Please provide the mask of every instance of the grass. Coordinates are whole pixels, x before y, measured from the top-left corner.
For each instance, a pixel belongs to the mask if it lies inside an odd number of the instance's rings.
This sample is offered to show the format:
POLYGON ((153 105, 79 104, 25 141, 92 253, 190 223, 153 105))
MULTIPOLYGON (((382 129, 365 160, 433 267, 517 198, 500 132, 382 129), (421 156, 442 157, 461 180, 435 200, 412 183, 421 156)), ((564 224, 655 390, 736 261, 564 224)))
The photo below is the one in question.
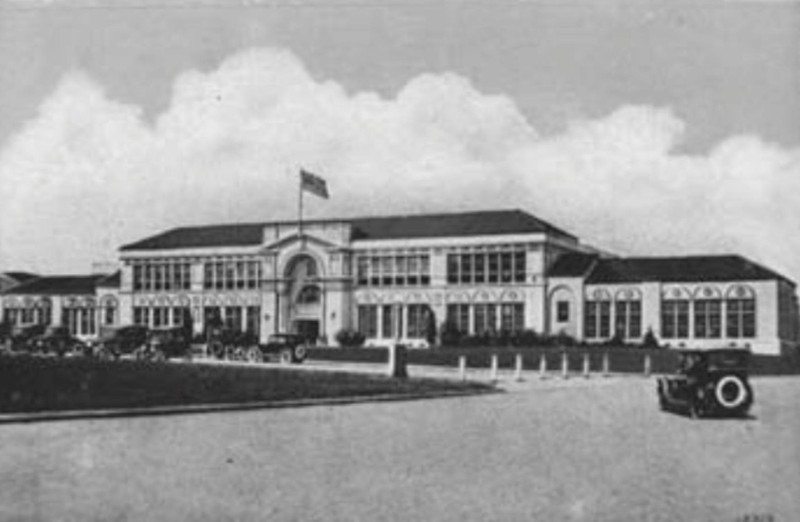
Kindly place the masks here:
POLYGON ((0 356, 0 412, 9 413, 146 407, 292 400, 321 398, 364 397, 389 394, 401 396, 459 391, 478 392, 487 389, 487 385, 427 379, 392 379, 383 376, 327 372, 302 371, 262 366, 249 367, 137 362, 133 361, 103 361, 77 358, 64 359, 17 356, 0 356))

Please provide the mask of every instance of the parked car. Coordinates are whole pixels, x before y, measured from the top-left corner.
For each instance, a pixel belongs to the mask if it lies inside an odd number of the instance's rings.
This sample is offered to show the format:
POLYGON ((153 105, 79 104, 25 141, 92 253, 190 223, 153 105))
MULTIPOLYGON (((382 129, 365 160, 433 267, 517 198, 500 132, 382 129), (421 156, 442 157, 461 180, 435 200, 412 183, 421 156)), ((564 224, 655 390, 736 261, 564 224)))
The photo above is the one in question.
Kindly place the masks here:
POLYGON ((180 357, 191 359, 192 355, 191 344, 191 336, 189 331, 184 327, 170 327, 150 330, 147 337, 146 346, 144 354, 144 358, 156 361, 163 361, 175 357, 180 357))
POLYGON ((47 328, 46 325, 40 324, 32 324, 34 325, 18 326, 13 326, 10 337, 11 345, 11 349, 14 351, 31 352, 31 353, 35 351, 35 347, 32 343, 33 339, 43 334, 47 328))
POLYGON ((72 335, 67 326, 48 326, 42 334, 33 337, 30 341, 33 351, 48 354, 55 354, 62 357, 68 354, 83 355, 87 355, 89 348, 87 344, 72 335))
POLYGON ((305 337, 297 334, 288 334, 281 333, 269 335, 266 344, 259 344, 251 347, 247 352, 247 359, 254 362, 258 362, 268 358, 277 357, 281 363, 287 364, 292 363, 301 363, 306 359, 308 341, 305 337))
POLYGON ((126 325, 114 327, 102 327, 96 350, 96 355, 104 359, 118 359, 124 355, 133 355, 137 358, 142 358, 147 341, 148 327, 140 325, 126 325))
POLYGON ((661 377, 656 382, 660 409, 689 413, 692 417, 715 416, 745 416, 754 402, 754 395, 748 380, 748 371, 749 353, 746 349, 687 350, 681 354, 677 375, 661 377))

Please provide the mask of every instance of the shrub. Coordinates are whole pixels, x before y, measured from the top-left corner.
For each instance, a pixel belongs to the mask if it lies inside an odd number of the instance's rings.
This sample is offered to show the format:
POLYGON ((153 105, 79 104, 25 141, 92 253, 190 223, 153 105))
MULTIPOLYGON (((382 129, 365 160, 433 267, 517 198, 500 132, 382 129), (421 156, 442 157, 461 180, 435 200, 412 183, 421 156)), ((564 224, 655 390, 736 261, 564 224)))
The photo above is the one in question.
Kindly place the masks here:
POLYGON ((446 321, 441 328, 441 346, 459 346, 461 343, 463 337, 464 337, 462 333, 452 321, 446 321))
POLYGON ((660 344, 654 334, 652 328, 648 328, 648 329, 642 341, 641 346, 643 348, 660 348, 660 344))
POLYGON ((366 338, 363 333, 352 329, 343 329, 338 331, 335 337, 338 344, 343 347, 360 347, 364 345, 366 338))

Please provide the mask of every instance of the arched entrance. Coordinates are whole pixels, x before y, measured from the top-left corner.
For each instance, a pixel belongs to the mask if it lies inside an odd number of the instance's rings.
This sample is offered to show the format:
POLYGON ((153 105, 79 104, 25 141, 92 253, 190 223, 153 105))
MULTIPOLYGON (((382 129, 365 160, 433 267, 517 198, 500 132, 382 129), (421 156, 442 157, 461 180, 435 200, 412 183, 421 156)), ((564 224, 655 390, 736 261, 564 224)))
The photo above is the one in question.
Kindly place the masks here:
POLYGON ((319 270, 316 260, 308 254, 299 254, 288 264, 285 275, 287 279, 287 316, 289 329, 294 333, 300 334, 313 343, 321 336, 321 320, 323 316, 324 298, 323 291, 319 281, 319 270))

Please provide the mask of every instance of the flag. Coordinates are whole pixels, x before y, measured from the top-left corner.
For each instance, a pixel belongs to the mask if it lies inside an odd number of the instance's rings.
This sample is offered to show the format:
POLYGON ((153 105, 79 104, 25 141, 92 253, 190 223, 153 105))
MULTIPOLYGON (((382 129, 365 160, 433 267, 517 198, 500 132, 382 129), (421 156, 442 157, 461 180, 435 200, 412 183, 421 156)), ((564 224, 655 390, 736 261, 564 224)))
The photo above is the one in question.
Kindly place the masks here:
POLYGON ((302 169, 300 170, 301 180, 301 190, 305 190, 325 199, 329 198, 326 181, 322 178, 316 175, 302 169))

